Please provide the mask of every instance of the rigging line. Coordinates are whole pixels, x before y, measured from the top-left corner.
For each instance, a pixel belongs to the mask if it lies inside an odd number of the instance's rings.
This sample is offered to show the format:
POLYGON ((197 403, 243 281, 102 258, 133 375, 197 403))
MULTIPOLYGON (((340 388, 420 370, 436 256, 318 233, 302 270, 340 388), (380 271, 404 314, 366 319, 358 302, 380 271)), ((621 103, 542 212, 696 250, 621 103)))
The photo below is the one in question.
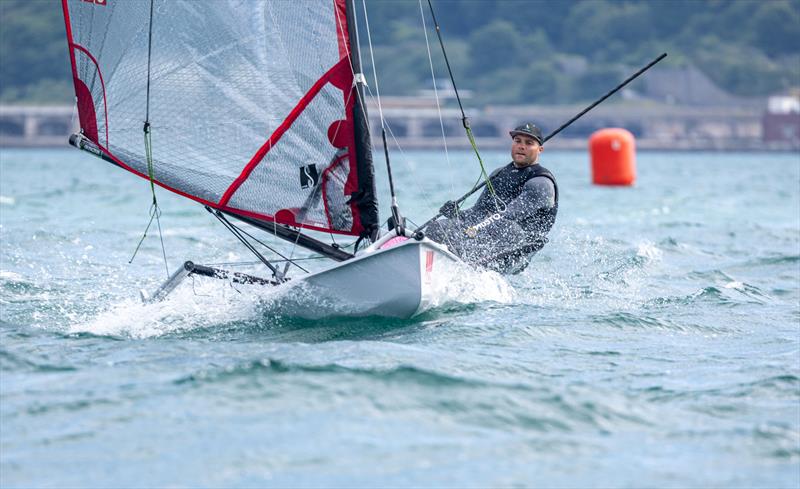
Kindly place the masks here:
POLYGON ((497 198, 481 157, 470 126, 469 120, 464 111, 462 102, 461 101, 446 51, 441 33, 441 29, 435 15, 431 0, 427 0, 437 35, 452 85, 462 116, 462 122, 469 140, 478 160, 481 170, 482 175, 486 182, 487 187, 495 199, 495 204, 497 204, 497 198))
MULTIPOLYGON (((362 77, 361 82, 366 90, 365 95, 378 106, 380 120, 383 128, 384 124, 387 130, 394 141, 396 146, 403 156, 403 157, 407 164, 409 160, 393 133, 389 124, 384 118, 382 114, 382 108, 379 95, 374 94, 370 86, 369 86, 362 77)), ((366 106, 364 100, 358 96, 356 100, 364 113, 366 113, 366 106)), ((356 79, 357 75, 351 66, 351 72, 354 76, 355 83, 359 81, 356 79)), ((343 28, 338 13, 337 14, 337 21, 341 29, 343 28)), ((349 48, 345 43, 345 48, 348 58, 350 55, 349 48)), ((358 23, 354 22, 357 38, 358 36, 358 23)), ((373 75, 376 76, 376 74, 373 57, 373 75)), ((359 65, 363 66, 360 62, 360 52, 358 53, 359 65)))
MULTIPOLYGON (((322 185, 324 185, 323 177, 325 172, 320 173, 318 185, 312 192, 301 209, 301 214, 298 216, 300 221, 304 221, 312 202, 316 200, 322 193, 322 185)), ((296 249, 300 238, 300 233, 298 233, 292 247, 283 272, 285 276, 288 271, 288 267, 292 262, 291 260, 296 249)), ((329 169, 338 163, 340 150, 337 150, 334 155, 328 167, 329 169)), ((350 90, 344 103, 345 108, 348 106, 353 95, 353 90, 350 90)), ((333 141, 337 140, 338 133, 341 129, 342 124, 337 124, 332 140, 333 141)), ((333 233, 330 234, 334 244, 333 233)), ((300 267, 303 271, 309 272, 300 267)), ((349 159, 349 150, 347 153, 349 159)))
MULTIPOLYGON (((391 126, 387 120, 386 128, 388 133, 397 149, 399 150, 402 157, 406 164, 409 168, 413 168, 409 162, 411 159, 405 152, 393 131, 391 126)), ((423 198, 426 204, 430 205, 433 201, 430 195, 426 193, 423 198)))
POLYGON ((452 193, 455 193, 454 183, 452 176, 453 171, 448 149, 441 108, 432 57, 427 31, 427 27, 425 19, 424 10, 422 4, 422 0, 418 0, 420 11, 420 17, 422 22, 423 30, 430 67, 434 93, 440 125, 448 170, 451 190, 452 193))
MULTIPOLYGON (((316 203, 317 199, 321 196, 324 183, 323 178, 325 171, 319 176, 319 181, 317 185, 313 190, 301 207, 301 211, 296 220, 300 222, 304 221, 309 211, 310 207, 316 203)), ((283 271, 284 276, 285 276, 292 261, 293 256, 298 244, 301 234, 298 232, 293 243, 283 271)), ((339 161, 339 150, 337 150, 328 166, 329 169, 339 161)), ((337 124, 332 140, 335 141, 342 124, 337 124)), ((345 108, 349 104, 352 93, 352 89, 345 102, 345 108)), ((275 226, 278 224, 274 220, 275 226)), ((329 234, 333 237, 332 233, 329 234)))
MULTIPOLYGON (((400 153, 402 159, 405 163, 408 168, 413 170, 413 166, 409 163, 411 159, 404 150, 402 146, 394 133, 392 129, 391 124, 387 121, 386 125, 386 129, 391 139, 394 143, 394 145, 400 153)), ((433 199, 429 193, 425 193, 422 198, 427 205, 433 205, 433 199)))
MULTIPOLYGON (((301 234, 302 233, 298 232, 292 245, 288 259, 286 259, 286 263, 283 271, 284 277, 288 271, 289 265, 294 263, 297 266, 292 260, 293 256, 298 244, 301 234)), ((305 220, 305 216, 307 212, 307 210, 300 215, 301 220, 305 220)), ((308 274, 308 271, 298 266, 302 270, 306 271, 308 274)), ((282 255, 278 254, 284 258, 287 258, 282 255)), ((314 194, 312 192, 312 197, 314 194)), ((277 226, 277 223, 274 225, 277 226)), ((267 246, 263 244, 263 242, 262 245, 267 246)))
MULTIPOLYGON (((358 90, 359 83, 369 91, 372 97, 371 92, 364 76, 363 71, 356 74, 350 48, 347 43, 343 43, 346 54, 351 61, 350 66, 353 77, 353 88, 356 92, 356 101, 365 117, 367 113, 366 103, 363 99, 363 93, 358 90)), ((382 136, 390 186, 390 191, 392 198, 392 214, 395 218, 395 222, 401 222, 395 194, 391 169, 385 135, 382 106, 378 95, 377 102, 382 129, 382 136)), ((373 55, 365 0, 363 0, 363 5, 372 61, 373 74, 376 82, 376 90, 379 90, 373 55)), ((355 0, 346 0, 351 7, 351 11, 354 15, 353 22, 354 32, 350 33, 354 35, 357 48, 359 44, 359 35, 358 22, 355 16, 355 0)), ((341 17, 337 9, 335 16, 340 29, 344 33, 344 28, 341 17)), ((359 69, 363 67, 360 50, 356 49, 356 53, 359 69)), ((355 240, 354 252, 358 251, 358 244, 362 241, 363 236, 355 240)))
POLYGON ((382 109, 379 86, 376 67, 371 39, 371 36, 367 11, 365 0, 362 3, 364 12, 366 29, 371 63, 373 70, 373 77, 376 89, 377 103, 379 111, 379 115, 382 127, 384 126, 384 117, 382 109))
POLYGON ((399 211, 394 184, 386 137, 385 119, 383 114, 377 73, 377 68, 375 63, 366 3, 366 0, 362 1, 364 12, 368 43, 376 90, 377 99, 381 124, 381 133, 385 159, 387 168, 391 199, 391 209, 395 224, 398 230, 398 234, 403 234, 404 227, 402 218, 399 211))
MULTIPOLYGON (((226 266, 230 267, 239 266, 249 266, 261 264, 261 261, 251 261, 247 262, 214 262, 205 264, 208 266, 226 266)), ((323 259, 328 259, 328 257, 319 255, 315 256, 296 258, 292 259, 295 261, 305 261, 323 259)), ((272 260, 272 263, 277 263, 286 261, 284 258, 279 260, 272 260)))
MULTIPOLYGON (((283 274, 285 276, 292 261, 293 255, 297 247, 301 234, 302 233, 298 232, 293 243, 290 252, 289 257, 286 261, 283 274)), ((309 208, 304 206, 301 210, 301 214, 298 216, 300 221, 304 221, 309 208)), ((314 190, 305 203, 308 203, 317 194, 317 190, 314 190)), ((277 230, 277 221, 273 219, 274 224, 273 229, 277 230)), ((277 253, 274 249, 273 251, 283 258, 287 258, 279 253, 277 253)), ((260 243, 270 249, 268 246, 254 238, 260 243)), ((297 267, 305 271, 302 267, 297 267)), ((273 234, 277 235, 277 231, 273 234)))
POLYGON ((146 82, 146 117, 143 125, 145 154, 152 197, 152 201, 150 209, 150 220, 129 262, 131 264, 142 244, 152 223, 153 217, 156 220, 159 233, 160 242, 166 275, 170 275, 163 237, 163 231, 160 222, 160 218, 161 212, 157 200, 154 181, 154 169, 152 153, 152 146, 151 127, 149 119, 150 92, 151 70, 152 38, 153 14, 153 7, 154 1, 151 0, 149 14, 148 43, 147 81, 146 82))
POLYGON ((129 264, 132 263, 138 251, 147 235, 147 234, 155 216, 154 210, 151 205, 150 218, 149 220, 145 230, 136 247, 131 257, 128 262, 129 264))
MULTIPOLYGON (((231 226, 236 227, 237 230, 265 248, 269 250, 282 258, 282 260, 272 260, 272 263, 281 262, 286 262, 294 264, 294 266, 307 273, 309 272, 307 270, 296 263, 293 263, 298 260, 302 260, 304 258, 292 258, 291 256, 287 257, 277 250, 254 236, 243 229, 235 226, 237 225, 231 223, 231 226)), ((284 275, 286 275, 286 271, 284 269, 284 275)))
POLYGON ((241 243, 262 262, 268 268, 272 271, 274 277, 280 282, 284 280, 279 270, 275 267, 251 244, 242 236, 240 230, 234 226, 222 216, 222 214, 218 211, 211 212, 232 234, 239 239, 241 243))
POLYGON ((145 124, 149 124, 149 115, 150 93, 151 67, 152 39, 153 12, 154 0, 150 0, 149 21, 148 44, 147 78, 146 93, 146 113, 145 124))
MULTIPOLYGON (((295 260, 298 260, 286 256, 278 251, 257 238, 245 230, 238 227, 223 217, 224 221, 238 232, 247 236, 256 242, 269 250, 282 258, 284 260, 273 260, 270 262, 285 262, 283 261, 292 262, 295 260)), ((309 271, 299 266, 297 267, 307 273, 309 271)), ((216 212, 212 212, 215 216, 216 216, 216 212)), ((218 220, 221 217, 217 216, 218 220)), ((207 210, 209 209, 207 206, 207 210)))
MULTIPOLYGON (((410 159, 400 144, 392 130, 391 126, 387 120, 386 123, 386 128, 387 132, 393 141, 395 146, 401 153, 402 159, 409 168, 412 166, 409 163, 410 159)), ((365 95, 377 104, 375 95, 372 91, 369 85, 365 85, 366 90, 365 95)), ((428 196, 425 196, 426 200, 430 200, 428 196)))
MULTIPOLYGON (((282 260, 272 260, 272 262, 292 262, 292 263, 296 260, 301 260, 302 258, 295 259, 291 257, 287 257, 278 251, 257 238, 248 232, 241 228, 237 227, 231 223, 236 229, 258 243, 282 258, 282 260)), ((308 273, 308 270, 294 264, 304 272, 308 273)))
MULTIPOLYGON (((385 138, 384 129, 388 132, 407 165, 410 160, 403 149, 393 132, 390 125, 383 116, 381 103, 379 93, 374 93, 363 77, 363 73, 356 74, 351 63, 351 72, 354 77, 354 83, 361 83, 365 89, 364 95, 370 98, 378 107, 382 130, 382 134, 385 156, 388 161, 388 146, 385 138)), ((376 81, 376 92, 380 89, 377 85, 377 72, 375 68, 374 57, 370 40, 370 52, 371 52, 373 75, 376 81)), ((357 102, 365 114, 366 112, 366 103, 362 97, 357 97, 357 102)), ((337 11, 336 17, 340 29, 344 29, 343 28, 341 19, 337 11)), ((356 38, 358 38, 358 22, 354 22, 354 26, 356 38)), ((390 171, 389 175, 391 191, 393 189, 392 176, 390 171)), ((350 55, 349 46, 344 45, 348 58, 350 55)), ((346 246, 345 248, 359 243, 360 239, 346 246)), ((363 66, 360 61, 362 56, 358 51, 359 66, 363 66)), ((370 39, 368 21, 366 18, 368 37, 370 39)), ((367 15, 365 1, 364 0, 363 7, 365 11, 365 18, 367 15)), ((427 196, 425 200, 430 200, 427 196)))

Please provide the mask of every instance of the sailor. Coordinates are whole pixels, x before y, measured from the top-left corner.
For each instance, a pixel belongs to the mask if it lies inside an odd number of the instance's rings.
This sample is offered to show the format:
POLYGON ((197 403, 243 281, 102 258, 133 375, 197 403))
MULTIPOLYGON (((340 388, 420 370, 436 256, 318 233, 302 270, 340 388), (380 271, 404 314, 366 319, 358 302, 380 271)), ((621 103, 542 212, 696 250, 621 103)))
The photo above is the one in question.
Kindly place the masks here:
POLYGON ((528 266, 530 257, 541 249, 547 241, 546 236, 554 224, 558 207, 558 190, 555 176, 538 163, 539 157, 544 150, 541 130, 532 123, 526 123, 509 132, 512 139, 511 152, 512 162, 494 171, 490 176, 491 188, 488 184, 473 207, 462 211, 454 201, 448 201, 440 208, 440 212, 446 219, 436 221, 429 226, 426 233, 432 240, 448 245, 450 250, 468 262, 504 273, 518 273, 528 266))

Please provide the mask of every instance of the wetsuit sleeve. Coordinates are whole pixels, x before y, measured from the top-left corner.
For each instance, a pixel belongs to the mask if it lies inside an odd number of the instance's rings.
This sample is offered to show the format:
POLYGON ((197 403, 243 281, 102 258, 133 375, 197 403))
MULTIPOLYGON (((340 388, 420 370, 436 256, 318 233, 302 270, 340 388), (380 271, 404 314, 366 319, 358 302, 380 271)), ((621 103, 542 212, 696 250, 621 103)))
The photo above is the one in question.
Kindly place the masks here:
POLYGON ((507 205, 507 209, 503 217, 509 219, 520 222, 533 218, 539 209, 549 209, 555 206, 555 187, 553 183, 549 178, 542 176, 538 176, 526 182, 519 196, 507 205))

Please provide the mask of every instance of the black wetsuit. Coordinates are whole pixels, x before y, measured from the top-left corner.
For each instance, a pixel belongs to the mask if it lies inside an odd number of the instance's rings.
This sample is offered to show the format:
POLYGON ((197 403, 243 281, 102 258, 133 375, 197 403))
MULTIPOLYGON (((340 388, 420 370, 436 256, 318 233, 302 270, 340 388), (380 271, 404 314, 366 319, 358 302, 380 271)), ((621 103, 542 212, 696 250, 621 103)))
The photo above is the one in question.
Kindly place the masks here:
POLYGON ((492 173, 490 177, 494 191, 484 190, 473 207, 458 213, 455 218, 436 221, 429 226, 426 233, 431 239, 447 245, 452 252, 468 262, 504 273, 518 273, 528 266, 530 257, 542 248, 547 241, 546 235, 554 224, 558 208, 558 187, 554 176, 550 171, 538 164, 519 168, 510 163, 492 173))

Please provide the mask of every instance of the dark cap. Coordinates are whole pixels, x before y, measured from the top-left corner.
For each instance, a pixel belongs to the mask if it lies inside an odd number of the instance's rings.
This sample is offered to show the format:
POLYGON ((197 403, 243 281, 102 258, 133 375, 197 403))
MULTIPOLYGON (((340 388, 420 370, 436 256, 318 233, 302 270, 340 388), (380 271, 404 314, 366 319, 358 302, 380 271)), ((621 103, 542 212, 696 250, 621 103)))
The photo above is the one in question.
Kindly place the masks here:
POLYGON ((537 126, 532 123, 527 123, 517 127, 509 133, 512 138, 517 135, 525 135, 534 138, 541 145, 543 142, 543 138, 541 130, 537 126))

